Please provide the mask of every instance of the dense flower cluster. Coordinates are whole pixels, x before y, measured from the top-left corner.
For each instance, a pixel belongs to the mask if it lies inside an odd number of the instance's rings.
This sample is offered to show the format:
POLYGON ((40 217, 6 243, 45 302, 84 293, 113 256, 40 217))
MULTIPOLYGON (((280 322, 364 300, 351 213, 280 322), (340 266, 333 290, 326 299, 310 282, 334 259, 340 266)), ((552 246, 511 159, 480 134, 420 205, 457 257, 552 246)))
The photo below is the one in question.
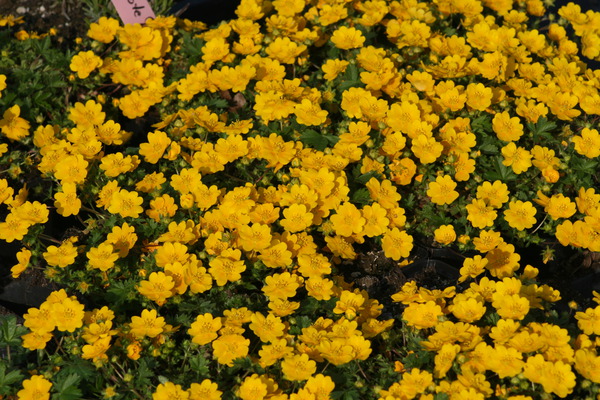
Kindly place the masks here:
MULTIPOLYGON (((600 15, 569 4, 559 10, 560 19, 539 27, 545 8, 543 1, 434 0, 367 1, 241 0, 235 19, 210 29, 201 24, 165 16, 126 27, 106 16, 93 23, 70 60, 71 81, 82 93, 70 102, 60 122, 27 114, 13 98, 2 106, 0 160, 11 166, 20 148, 28 147, 27 162, 0 174, 1 241, 22 243, 12 277, 40 268, 50 280, 65 287, 25 314, 23 348, 49 356, 22 385, 18 398, 42 398, 66 384, 59 370, 70 358, 102 375, 102 383, 82 373, 69 382, 90 395, 107 398, 212 399, 220 398, 313 400, 334 398, 431 399, 443 393, 450 399, 506 398, 528 399, 542 392, 564 397, 574 392, 596 396, 600 383, 598 345, 600 314, 598 307, 578 312, 568 331, 551 313, 560 293, 536 282, 537 268, 523 265, 514 245, 542 244, 600 252, 600 193, 596 193, 600 135, 594 125, 600 112, 600 72, 587 69, 577 55, 600 58, 600 15), (344 279, 344 266, 355 261, 359 252, 378 251, 399 267, 408 263, 418 234, 428 236, 436 246, 451 246, 473 253, 463 262, 457 287, 429 290, 406 282, 392 298, 402 309, 384 300, 344 279), (76 221, 76 228, 57 240, 43 232, 51 219, 76 221), (46 183, 32 188, 22 168, 46 183)), ((11 76, 0 75, 0 95, 10 90, 11 76)))

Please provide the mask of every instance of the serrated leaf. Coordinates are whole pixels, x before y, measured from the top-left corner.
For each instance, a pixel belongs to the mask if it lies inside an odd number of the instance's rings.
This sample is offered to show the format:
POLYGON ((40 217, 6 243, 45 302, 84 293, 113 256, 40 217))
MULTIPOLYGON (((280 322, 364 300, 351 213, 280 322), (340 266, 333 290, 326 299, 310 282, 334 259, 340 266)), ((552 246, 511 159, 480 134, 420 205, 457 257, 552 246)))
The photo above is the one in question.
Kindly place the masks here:
POLYGON ((572 167, 573 169, 584 172, 588 172, 595 173, 598 162, 591 159, 583 158, 574 158, 573 160, 572 167))
POLYGON ((541 136, 542 138, 552 140, 553 136, 549 133, 558 126, 554 122, 550 121, 543 117, 540 117, 537 123, 528 123, 527 125, 528 129, 532 132, 534 136, 541 136))
POLYGON ((351 203, 363 205, 369 204, 372 200, 369 192, 367 188, 362 188, 357 190, 352 194, 351 201, 351 203))
POLYGON ((23 374, 19 370, 15 370, 10 372, 6 375, 6 366, 3 360, 0 363, 0 391, 5 387, 10 385, 23 379, 23 374))
POLYGON ((378 177, 380 174, 376 171, 369 171, 368 173, 362 174, 358 176, 355 178, 355 182, 362 184, 366 184, 370 179, 374 177, 378 177))
POLYGON ((487 143, 489 144, 484 144, 478 148, 480 152, 491 155, 500 153, 499 152, 499 150, 497 146, 487 143))
POLYGON ((78 375, 82 380, 86 380, 96 375, 97 371, 92 366, 89 362, 84 360, 80 358, 76 358, 67 365, 62 368, 61 372, 65 374, 78 375))
POLYGON ((209 362, 206 358, 206 357, 200 354, 190 358, 190 366, 192 370, 202 375, 208 374, 209 370, 209 362))
POLYGON ((359 79, 359 74, 357 65, 354 63, 350 63, 347 67, 344 75, 345 79, 343 80, 348 81, 358 81, 359 79))
POLYGON ((325 150, 328 146, 330 142, 325 136, 313 130, 309 129, 304 131, 300 137, 300 141, 304 144, 317 150, 321 151, 325 150))
POLYGON ((485 114, 478 117, 473 120, 471 124, 472 130, 476 132, 481 131, 488 133, 492 132, 492 127, 491 118, 489 115, 485 114))
POLYGON ((517 179, 517 175, 512 171, 512 168, 505 166, 502 162, 502 157, 498 156, 499 157, 495 157, 493 165, 494 170, 487 171, 484 175, 485 180, 500 180, 504 182, 510 181, 514 181, 517 179))
POLYGON ((81 379, 79 375, 75 373, 67 375, 64 379, 59 379, 55 386, 57 392, 53 397, 53 399, 62 400, 76 400, 81 398, 82 394, 81 390, 79 389, 77 385, 81 379))
POLYGON ((7 316, 1 318, 0 323, 0 344, 4 346, 17 346, 21 344, 21 340, 20 337, 27 332, 26 328, 22 326, 17 326, 16 320, 16 316, 7 316))

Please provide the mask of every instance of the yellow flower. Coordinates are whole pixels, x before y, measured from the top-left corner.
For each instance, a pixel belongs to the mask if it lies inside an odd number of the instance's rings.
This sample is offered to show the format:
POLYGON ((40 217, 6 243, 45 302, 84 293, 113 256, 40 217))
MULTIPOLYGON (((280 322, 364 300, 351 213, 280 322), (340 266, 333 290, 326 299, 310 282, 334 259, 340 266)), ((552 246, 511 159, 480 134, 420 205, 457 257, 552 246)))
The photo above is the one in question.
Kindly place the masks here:
POLYGON ((335 30, 330 40, 336 47, 343 50, 347 50, 361 47, 366 40, 361 31, 360 31, 355 28, 351 27, 342 26, 335 30))
POLYGON ((77 195, 76 190, 76 184, 69 182, 65 182, 62 186, 62 191, 54 193, 54 197, 55 201, 54 204, 59 214, 65 217, 72 215, 78 215, 82 205, 81 201, 77 195))
POLYGON ((484 304, 480 301, 474 298, 470 298, 459 301, 455 300, 450 308, 450 310, 455 317, 459 320, 463 322, 471 323, 480 319, 486 313, 486 308, 484 304))
POLYGON ((166 324, 163 317, 157 317, 157 310, 145 310, 142 311, 140 316, 133 316, 129 325, 131 334, 140 339, 146 337, 154 338, 163 332, 166 324))
MULTIPOLYGON (((8 181, 5 179, 0 179, 0 204, 7 203, 5 204, 9 204, 11 203, 13 199, 14 190, 11 186, 10 188, 8 181)), ((2 145, 0 145, 0 153, 2 153, 2 149, 2 145)), ((4 144, 6 147, 7 149, 7 144, 4 144)))
POLYGON ((428 301, 425 303, 410 303, 403 312, 402 317, 408 325, 420 329, 432 328, 438 324, 438 317, 443 316, 442 308, 433 301, 428 301))
POLYGON ((117 30, 117 36, 120 42, 129 49, 120 53, 121 58, 134 58, 142 60, 149 60, 161 57, 163 48, 163 39, 159 30, 137 24, 128 24, 117 30))
POLYGON ((308 228, 312 224, 313 218, 313 214, 307 210, 307 207, 303 204, 293 204, 288 207, 284 209, 282 213, 285 218, 280 221, 280 225, 288 232, 292 233, 302 231, 308 228))
POLYGON ((119 251, 119 257, 126 257, 129 251, 134 245, 138 238, 135 232, 135 228, 126 223, 125 223, 120 226, 114 226, 111 232, 107 236, 107 242, 112 244, 115 249, 119 251))
POLYGON ((112 338, 109 336, 108 336, 97 339, 93 343, 82 346, 82 359, 91 359, 94 363, 109 359, 105 352, 110 348, 110 342, 112 338))
POLYGON ((19 116, 21 111, 19 105, 14 105, 5 111, 1 120, 0 118, 0 130, 6 137, 12 141, 21 139, 25 137, 29 134, 30 125, 28 121, 19 116))
POLYGON ((404 231, 401 231, 397 228, 393 228, 385 233, 382 239, 382 248, 384 251, 385 256, 391 258, 396 261, 402 258, 408 257, 413 247, 413 237, 408 234, 404 231))
POLYGON ((331 340, 324 338, 316 345, 317 350, 324 359, 337 366, 348 363, 353 360, 353 355, 354 351, 353 347, 348 344, 346 338, 335 338, 331 340))
POLYGON ((276 299, 287 299, 295 296, 297 290, 300 286, 301 282, 301 278, 294 274, 294 276, 288 272, 285 272, 280 274, 274 274, 265 278, 265 284, 262 289, 263 293, 271 300, 276 299))
POLYGON ((577 312, 575 315, 577 322, 578 327, 587 335, 600 335, 600 306, 594 308, 587 308, 585 312, 577 312))
POLYGON ((222 392, 218 388, 217 383, 212 382, 208 379, 204 379, 200 384, 196 383, 192 383, 188 391, 190 394, 189 400, 220 400, 222 392))
POLYGON ((511 276, 519 267, 520 255, 516 253, 513 245, 511 244, 502 243, 487 253, 485 258, 488 262, 485 267, 490 271, 492 276, 502 278, 511 276))
POLYGON ((477 187, 476 198, 484 201, 490 206, 494 208, 500 208, 505 203, 509 200, 509 193, 508 188, 506 184, 498 180, 497 180, 492 183, 486 181, 481 184, 477 187))
POLYGON ((79 184, 83 183, 87 175, 87 168, 89 164, 80 154, 68 156, 56 165, 54 176, 62 182, 60 183, 68 183, 79 184))
POLYGON ((590 380, 595 383, 600 383, 600 357, 598 357, 595 350, 584 349, 580 349, 575 352, 575 369, 585 378, 590 380))
POLYGON ((56 323, 56 328, 60 331, 73 332, 78 328, 83 327, 84 309, 84 305, 79 303, 78 301, 71 298, 67 298, 59 302, 52 305, 51 312, 56 323))
POLYGON ((487 205, 484 200, 473 199, 471 203, 465 206, 467 213, 467 220, 476 228, 484 228, 489 226, 493 226, 495 220, 497 216, 497 212, 490 206, 487 205))
POLYGON ((178 208, 178 207, 175 203, 175 199, 167 194, 163 194, 163 195, 154 199, 150 201, 150 209, 146 210, 144 213, 153 219, 157 222, 160 222, 161 218, 170 218, 174 216, 178 208))
POLYGON ((96 23, 91 23, 87 34, 91 39, 96 40, 103 43, 110 43, 114 38, 116 34, 119 27, 119 21, 113 18, 101 17, 96 23))
POLYGON ((17 216, 13 213, 9 213, 6 217, 5 221, 0 223, 0 239, 10 243, 15 240, 22 240, 23 238, 28 232, 31 223, 17 216))
POLYGON ((166 382, 158 385, 155 391, 152 396, 152 400, 171 400, 175 399, 180 400, 189 400, 189 393, 182 389, 181 385, 177 385, 171 382, 166 382))
POLYGON ((208 344, 218 337, 217 331, 222 327, 221 318, 215 318, 209 313, 205 313, 205 314, 197 316, 195 320, 191 325, 187 332, 192 337, 192 341, 200 345, 208 344))
POLYGON ((242 382, 240 386, 237 390, 237 396, 242 400, 263 400, 268 393, 268 389, 267 385, 261 378, 258 374, 253 374, 253 375, 246 377, 242 382))
POLYGON ((348 61, 342 60, 333 59, 329 59, 320 67, 324 73, 324 78, 329 81, 334 80, 339 74, 344 73, 349 63, 348 61))
POLYGON ((511 227, 520 231, 531 228, 536 222, 535 213, 536 215, 536 210, 531 202, 525 202, 519 200, 515 201, 510 201, 508 209, 504 211, 504 218, 511 227))
POLYGON ((470 83, 466 89, 467 100, 466 101, 467 105, 474 110, 483 111, 490 106, 492 101, 493 93, 491 88, 487 87, 480 83, 470 83))
POLYGON ((508 145, 504 146, 501 150, 504 160, 502 161, 503 165, 507 166, 511 166, 514 173, 519 174, 526 171, 532 164, 531 160, 532 156, 529 151, 521 147, 517 147, 514 142, 510 142, 508 145))
POLYGON ((523 375, 532 382, 541 384, 545 392, 555 394, 562 399, 572 392, 576 382, 576 376, 572 371, 570 365, 559 361, 555 362, 545 361, 541 353, 528 358, 523 371, 523 375))
POLYGON ((436 178, 435 182, 430 182, 429 187, 426 194, 430 197, 432 202, 439 205, 450 204, 459 197, 459 193, 454 190, 457 185, 450 176, 446 175, 441 175, 436 178))
POLYGON ((379 203, 379 205, 388 210, 392 209, 398 206, 398 202, 401 198, 401 196, 397 191, 396 187, 394 186, 390 180, 385 179, 381 182, 375 178, 371 178, 366 184, 366 186, 369 191, 370 197, 375 201, 379 203))
POLYGON ((44 258, 48 265, 63 268, 74 263, 78 253, 76 248, 70 240, 66 240, 58 247, 53 245, 48 247, 46 252, 42 254, 44 258))
POLYGON ((104 272, 112 268, 115 262, 119 257, 118 253, 114 253, 114 247, 109 243, 105 242, 98 245, 98 247, 93 247, 85 254, 89 260, 89 265, 92 267, 104 272))
POLYGON ((501 318, 518 320, 522 320, 528 313, 530 308, 530 303, 526 298, 522 297, 518 294, 507 295, 499 293, 495 293, 493 296, 493 302, 492 304, 501 318))
POLYGON ((143 211, 143 207, 140 205, 143 203, 143 199, 134 191, 128 191, 124 189, 121 189, 112 196, 108 210, 111 214, 118 214, 123 218, 127 217, 138 218, 143 211))
POLYGON ((30 260, 32 254, 31 251, 25 248, 21 248, 21 249, 16 255, 19 264, 14 265, 11 269, 11 274, 14 280, 16 279, 25 271, 29 264, 30 260))
POLYGON ((321 125, 325 123, 327 119, 328 111, 321 109, 319 105, 307 99, 303 99, 301 103, 294 105, 294 113, 296 116, 296 121, 300 124, 308 126, 321 125))
POLYGON ((362 232, 365 221, 360 212, 352 203, 345 202, 337 208, 336 213, 329 218, 333 224, 333 227, 337 235, 348 237, 354 234, 358 234, 362 232))
POLYGON ((301 381, 309 379, 316 371, 317 368, 315 360, 310 360, 307 354, 295 355, 285 357, 281 363, 281 367, 284 379, 294 381, 301 381))
POLYGON ((81 51, 72 57, 71 61, 70 66, 71 71, 77 72, 77 74, 80 79, 84 79, 88 77, 92 71, 101 66, 103 62, 101 58, 95 55, 93 51, 81 51))
POLYGON ((473 239, 473 243, 475 246, 476 250, 482 253, 485 253, 495 248, 504 241, 503 240, 500 233, 492 230, 481 230, 479 236, 473 239))
POLYGON ((349 320, 353 319, 364 309, 363 305, 366 299, 362 294, 349 291, 345 290, 341 293, 339 301, 337 301, 333 312, 337 314, 344 314, 349 320))
POLYGON ((460 346, 456 344, 445 343, 442 347, 437 353, 434 359, 435 366, 434 367, 434 373, 436 378, 444 378, 446 374, 453 364, 456 356, 460 351, 460 346))
POLYGON ((148 143, 141 143, 139 147, 139 154, 143 156, 146 162, 153 164, 156 164, 163 155, 168 146, 171 144, 171 139, 169 139, 166 133, 162 131, 158 130, 153 132, 148 133, 148 143))
POLYGON ((228 253, 222 252, 221 255, 215 258, 209 262, 209 267, 208 271, 215 280, 218 286, 223 286, 228 282, 235 282, 241 279, 241 273, 247 269, 244 261, 240 260, 241 252, 237 250, 228 253))
POLYGON ((377 202, 375 202, 371 205, 365 205, 361 211, 362 216, 365 220, 365 223, 363 231, 364 235, 371 237, 379 236, 383 234, 388 227, 390 222, 387 216, 387 211, 377 202))
POLYGON ((510 114, 506 111, 495 115, 492 121, 492 127, 498 138, 503 141, 518 141, 523 134, 524 133, 522 124, 520 122, 518 117, 510 117, 510 114))
POLYGON ((251 320, 250 329, 257 335, 262 342, 271 342, 283 336, 286 329, 286 327, 280 318, 270 313, 265 317, 262 313, 256 312, 252 315, 251 320))
POLYGON ((233 366, 233 361, 239 358, 245 357, 248 355, 250 340, 245 338, 239 334, 227 334, 220 337, 212 342, 213 354, 219 364, 225 364, 223 365, 233 366))
POLYGON ((0 99, 2 96, 1 92, 7 87, 6 82, 6 75, 0 74, 0 99))
POLYGON ((210 64, 216 61, 223 60, 230 54, 230 50, 229 45, 225 39, 218 37, 211 39, 207 41, 202 49, 203 53, 202 57, 203 61, 210 64))
POLYGON ((298 56, 305 51, 307 47, 303 44, 299 45, 295 42, 291 40, 287 37, 277 37, 267 46, 265 50, 269 57, 278 61, 283 64, 293 64, 298 56))
POLYGON ((443 149, 443 145, 435 140, 435 139, 424 134, 419 134, 412 142, 411 149, 414 154, 419 160, 423 164, 429 164, 434 162, 441 156, 443 149))
POLYGON ((50 397, 50 390, 53 384, 41 375, 34 375, 29 379, 24 380, 22 384, 24 388, 18 392, 17 395, 19 400, 48 400, 50 397))
POLYGON ((174 296, 172 291, 175 286, 173 278, 167 275, 163 271, 152 272, 147 280, 142 280, 137 290, 142 295, 150 300, 155 301, 161 307, 169 297, 174 296))
POLYGON ((583 128, 580 135, 572 137, 572 140, 575 145, 575 149, 577 153, 591 159, 600 156, 600 133, 595 129, 583 128))
POLYGON ((270 245, 272 237, 271 230, 269 225, 255 223, 250 226, 244 224, 238 228, 239 242, 243 250, 248 252, 253 251, 260 251, 266 249, 270 245))
POLYGON ((75 103, 74 107, 70 108, 68 118, 77 125, 79 129, 91 128, 102 125, 104 122, 106 114, 102 110, 102 105, 97 103, 93 100, 88 100, 85 104, 78 102, 75 103))
POLYGON ((454 226, 450 225, 442 225, 434 231, 434 240, 441 244, 449 244, 453 243, 456 239, 456 233, 454 229, 454 226))

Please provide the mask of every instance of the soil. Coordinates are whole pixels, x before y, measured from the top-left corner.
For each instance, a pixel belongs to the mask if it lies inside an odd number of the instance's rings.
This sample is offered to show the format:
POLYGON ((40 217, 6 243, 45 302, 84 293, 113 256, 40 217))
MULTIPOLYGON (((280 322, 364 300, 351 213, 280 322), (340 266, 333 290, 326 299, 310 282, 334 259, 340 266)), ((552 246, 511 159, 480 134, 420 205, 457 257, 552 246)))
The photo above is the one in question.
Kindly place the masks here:
POLYGON ((57 29, 57 34, 60 38, 69 39, 82 36, 87 32, 87 26, 83 17, 84 13, 82 2, 75 0, 0 0, 0 15, 11 15, 14 17, 23 17, 23 23, 18 26, 29 32, 46 33, 52 28, 57 29))

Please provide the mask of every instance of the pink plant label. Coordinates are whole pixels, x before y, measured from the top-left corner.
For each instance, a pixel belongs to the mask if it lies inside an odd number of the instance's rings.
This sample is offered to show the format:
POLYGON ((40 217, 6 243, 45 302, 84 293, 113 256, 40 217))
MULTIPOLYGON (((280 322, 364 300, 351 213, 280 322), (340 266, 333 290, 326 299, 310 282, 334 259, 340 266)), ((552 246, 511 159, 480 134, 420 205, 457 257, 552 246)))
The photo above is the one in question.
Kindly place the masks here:
POLYGON ((137 23, 144 24, 147 18, 155 18, 155 15, 148 1, 149 0, 111 0, 124 24, 132 24, 137 23))

